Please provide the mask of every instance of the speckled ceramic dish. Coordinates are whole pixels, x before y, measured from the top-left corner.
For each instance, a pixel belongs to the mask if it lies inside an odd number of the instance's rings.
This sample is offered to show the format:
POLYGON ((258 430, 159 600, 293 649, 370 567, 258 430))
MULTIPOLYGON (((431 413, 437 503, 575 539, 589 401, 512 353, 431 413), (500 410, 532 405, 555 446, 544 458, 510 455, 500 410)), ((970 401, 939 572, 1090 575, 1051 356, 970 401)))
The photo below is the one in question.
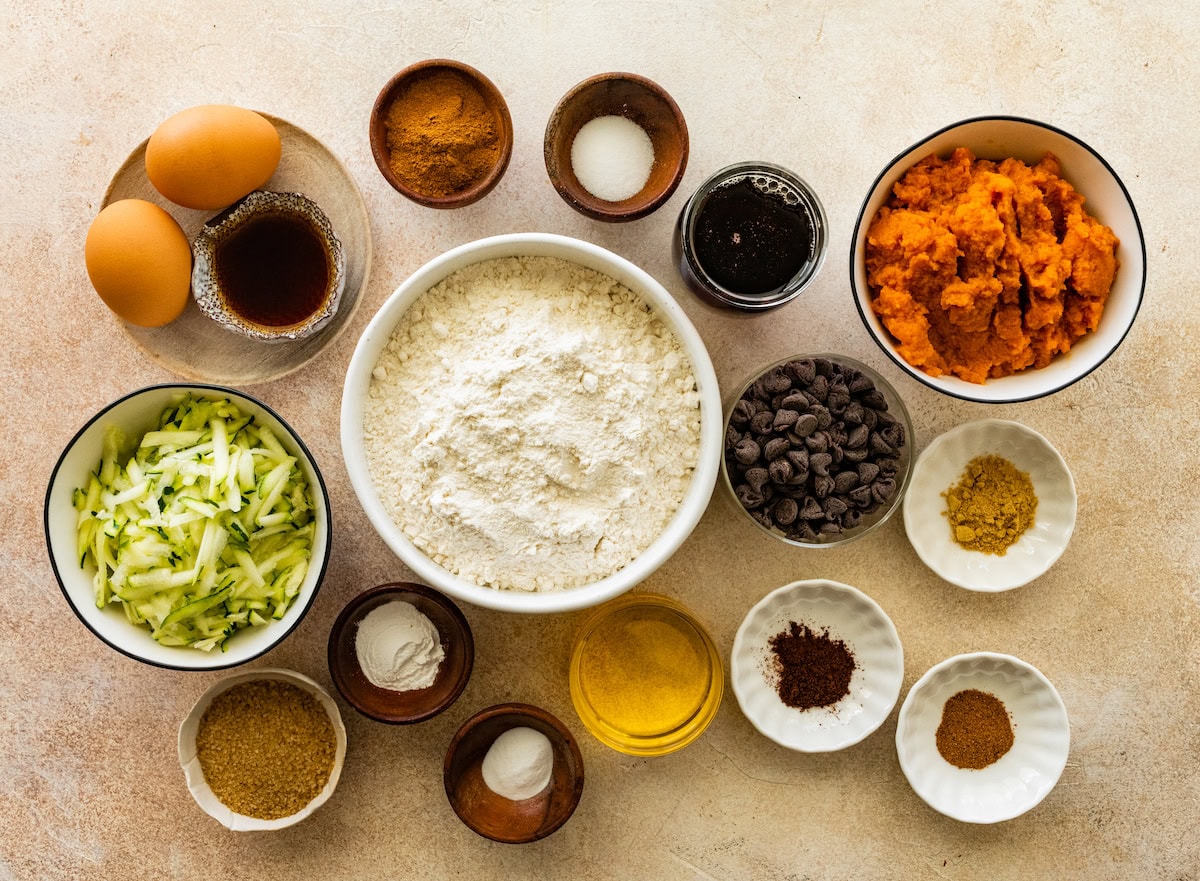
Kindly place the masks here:
POLYGON ((328 800, 338 784, 347 748, 346 732, 336 703, 322 687, 309 678, 293 671, 282 669, 263 668, 234 674, 219 680, 203 694, 180 726, 178 738, 178 755, 189 789, 197 803, 204 811, 232 831, 271 831, 291 826, 307 818, 328 800), (287 817, 265 820, 236 813, 221 802, 213 793, 204 776, 200 761, 197 757, 196 738, 202 717, 215 697, 234 686, 257 680, 279 680, 298 687, 312 694, 326 711, 333 728, 336 744, 334 760, 327 782, 319 794, 301 810, 287 817))
POLYGON ((895 741, 900 765, 915 792, 934 809, 954 819, 974 823, 993 823, 1017 817, 1040 803, 1057 783, 1069 754, 1070 729, 1065 706, 1053 685, 1034 667, 1010 655, 984 652, 955 656, 933 667, 912 687, 901 708, 895 741), (959 692, 973 689, 992 694, 1004 704, 1012 724, 1014 739, 1012 748, 995 763, 981 769, 960 769, 942 757, 937 748, 936 735, 945 702, 959 692))
POLYGON ((316 333, 330 323, 337 311, 346 284, 346 261, 343 246, 324 213, 316 203, 299 193, 255 191, 204 224, 193 243, 192 295, 203 313, 228 330, 263 342, 287 342, 303 339, 316 333), (250 226, 271 218, 282 218, 291 223, 299 223, 314 235, 328 263, 327 283, 313 311, 291 323, 271 327, 255 321, 240 313, 231 301, 218 268, 218 257, 222 248, 250 226))
POLYGON ((1022 586, 1044 574, 1064 553, 1074 528, 1076 513, 1076 491, 1070 471, 1060 454, 1043 436, 1018 422, 989 419, 963 424, 937 437, 918 457, 904 504, 904 521, 908 536, 920 559, 941 578, 966 589, 984 592, 999 592, 1022 586), (979 455, 994 454, 1004 457, 1030 476, 1038 501, 1034 525, 1000 556, 966 549, 953 540, 943 494, 959 480, 969 462, 979 455))
POLYGON ((836 751, 861 741, 877 729, 889 715, 898 698, 903 677, 903 650, 894 624, 877 603, 857 589, 828 579, 798 581, 774 590, 752 607, 736 633, 731 658, 731 684, 743 713, 762 734, 781 745, 802 752, 836 751), (779 696, 769 639, 787 628, 790 622, 802 623, 819 632, 827 629, 831 638, 842 640, 852 652, 858 667, 852 675, 848 695, 832 706, 801 710, 787 706, 779 696))

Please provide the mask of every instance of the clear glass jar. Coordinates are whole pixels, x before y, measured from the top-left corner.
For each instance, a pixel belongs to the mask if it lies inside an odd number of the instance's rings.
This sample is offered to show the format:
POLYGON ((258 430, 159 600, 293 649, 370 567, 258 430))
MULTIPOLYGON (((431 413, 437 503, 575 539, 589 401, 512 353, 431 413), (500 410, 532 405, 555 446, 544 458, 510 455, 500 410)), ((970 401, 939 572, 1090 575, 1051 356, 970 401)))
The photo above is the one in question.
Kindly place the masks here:
POLYGON ((683 206, 677 222, 673 245, 674 259, 681 276, 690 289, 704 300, 715 305, 754 312, 774 308, 796 298, 816 277, 824 261, 827 249, 827 219, 822 205, 809 185, 787 169, 765 162, 743 162, 723 168, 703 183, 683 206), (703 230, 707 211, 719 210, 721 196, 745 180, 757 194, 751 193, 762 213, 762 218, 748 218, 749 222, 759 219, 770 220, 772 215, 794 223, 798 232, 789 242, 796 249, 790 260, 794 270, 762 291, 738 290, 717 280, 723 273, 717 264, 723 255, 736 262, 736 249, 743 245, 741 232, 735 232, 724 246, 725 254, 710 254, 707 267, 703 255, 706 250, 719 250, 722 246, 704 242, 698 233, 703 230))

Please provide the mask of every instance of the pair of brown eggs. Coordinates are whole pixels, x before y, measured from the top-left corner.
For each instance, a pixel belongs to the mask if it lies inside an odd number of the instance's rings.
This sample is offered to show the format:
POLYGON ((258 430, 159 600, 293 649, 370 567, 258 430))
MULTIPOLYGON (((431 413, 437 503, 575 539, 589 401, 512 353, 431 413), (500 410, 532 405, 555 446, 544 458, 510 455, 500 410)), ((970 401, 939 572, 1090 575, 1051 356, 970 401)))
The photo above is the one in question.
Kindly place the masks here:
MULTIPOLYGON (((148 140, 145 153, 146 176, 162 197, 183 208, 208 211, 223 209, 266 184, 276 170, 281 156, 281 140, 272 122, 248 109, 225 105, 202 105, 182 111, 164 121, 148 140)), ((191 246, 180 224, 164 208, 143 199, 123 199, 106 206, 93 221, 86 237, 85 256, 89 279, 106 305, 122 319, 137 326, 156 327, 170 323, 183 312, 189 297, 192 268, 191 246)))

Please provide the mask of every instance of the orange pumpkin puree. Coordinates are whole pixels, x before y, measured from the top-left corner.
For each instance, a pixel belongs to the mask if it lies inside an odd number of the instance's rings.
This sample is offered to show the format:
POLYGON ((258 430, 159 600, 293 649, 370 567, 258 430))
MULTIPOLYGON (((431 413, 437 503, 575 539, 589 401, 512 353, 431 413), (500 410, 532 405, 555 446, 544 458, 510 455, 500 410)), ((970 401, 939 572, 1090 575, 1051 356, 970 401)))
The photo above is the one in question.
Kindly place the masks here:
POLYGON ((1083 210, 1084 197, 1060 176, 1059 160, 1048 152, 1035 167, 1012 158, 997 162, 977 159, 969 149, 959 148, 945 161, 933 155, 915 164, 893 187, 893 195, 872 221, 867 233, 866 266, 874 310, 898 344, 898 352, 910 364, 933 376, 952 374, 973 383, 1045 365, 1098 326, 1117 268, 1117 236, 1083 210))

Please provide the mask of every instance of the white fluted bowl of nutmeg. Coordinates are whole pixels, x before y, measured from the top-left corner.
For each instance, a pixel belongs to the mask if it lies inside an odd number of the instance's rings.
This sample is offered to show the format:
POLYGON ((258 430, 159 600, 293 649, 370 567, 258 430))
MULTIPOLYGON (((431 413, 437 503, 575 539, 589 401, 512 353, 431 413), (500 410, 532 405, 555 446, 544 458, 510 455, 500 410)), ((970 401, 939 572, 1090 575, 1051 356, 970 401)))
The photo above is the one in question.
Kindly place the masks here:
POLYGON ((843 545, 871 533, 888 520, 897 509, 909 482, 912 460, 912 428, 907 408, 891 385, 872 368, 848 356, 828 354, 790 356, 757 371, 733 399, 727 416, 721 469, 722 481, 741 509, 759 529, 792 546, 824 548, 843 545))

